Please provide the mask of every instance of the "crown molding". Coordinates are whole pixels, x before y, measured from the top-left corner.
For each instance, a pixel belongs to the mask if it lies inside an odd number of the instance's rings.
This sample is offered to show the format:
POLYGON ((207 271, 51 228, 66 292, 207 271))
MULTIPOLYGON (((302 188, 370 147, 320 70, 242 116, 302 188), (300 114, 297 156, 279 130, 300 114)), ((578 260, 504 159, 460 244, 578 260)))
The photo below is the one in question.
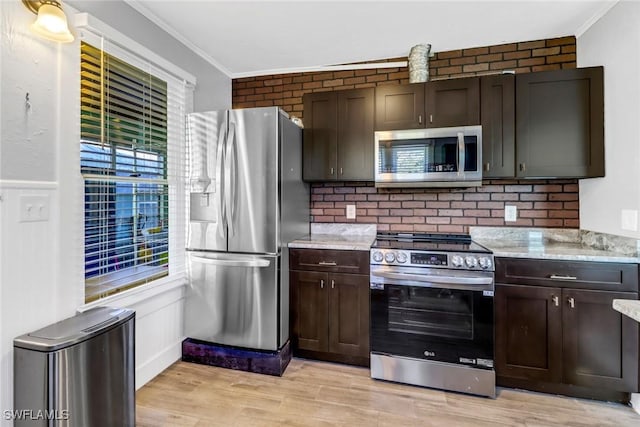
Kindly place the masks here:
POLYGON ((298 67, 291 68, 279 69, 261 70, 246 72, 234 73, 232 78, 254 77, 268 75, 285 74, 307 72, 340 71, 349 70, 372 69, 382 69, 389 68, 406 67, 409 63, 406 61, 398 61, 396 62, 386 62, 366 63, 322 66, 298 67))
POLYGON ((162 19, 137 0, 122 0, 127 4, 152 22, 166 32, 179 41, 196 54, 230 78, 234 78, 233 73, 201 49, 162 19))
POLYGON ((575 37, 577 38, 581 36, 592 26, 611 10, 620 0, 614 0, 605 4, 598 10, 584 23, 575 31, 575 37))

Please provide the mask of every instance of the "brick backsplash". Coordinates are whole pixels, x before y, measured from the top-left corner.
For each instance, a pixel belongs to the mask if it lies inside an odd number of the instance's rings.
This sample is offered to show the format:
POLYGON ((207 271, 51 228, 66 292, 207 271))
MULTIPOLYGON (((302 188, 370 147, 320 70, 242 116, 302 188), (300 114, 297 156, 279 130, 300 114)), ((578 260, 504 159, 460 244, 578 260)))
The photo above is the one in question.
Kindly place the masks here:
MULTIPOLYGON (((502 225, 579 228, 578 180, 487 180, 482 187, 463 189, 376 189, 372 183, 335 183, 311 184, 311 213, 315 222, 352 222, 345 217, 345 205, 356 204, 358 223, 377 223, 379 230, 410 231, 466 232, 469 226, 479 225, 498 226, 502 225), (518 222, 504 223, 504 204, 512 204, 518 207, 518 222)), ((372 87, 380 85, 408 83, 408 69, 404 68, 348 70, 343 71, 296 73, 241 78, 232 80, 233 108, 279 106, 292 115, 300 118, 304 117, 302 96, 306 93, 372 87)), ((492 74, 508 70, 523 73, 576 67, 576 51, 575 36, 563 37, 441 52, 437 52, 429 63, 430 80, 435 80, 492 74)), ((386 59, 378 62, 406 61, 406 57, 386 59)))
POLYGON ((313 222, 362 223, 376 223, 379 231, 429 232, 468 232, 468 226, 522 226, 579 228, 579 208, 577 179, 565 180, 485 180, 482 186, 458 189, 430 188, 421 189, 375 188, 372 183, 345 182, 315 183, 311 185, 311 213, 313 222), (515 205, 518 210, 518 220, 514 222, 504 222, 504 205, 515 205), (346 219, 346 205, 356 205, 356 220, 346 219))

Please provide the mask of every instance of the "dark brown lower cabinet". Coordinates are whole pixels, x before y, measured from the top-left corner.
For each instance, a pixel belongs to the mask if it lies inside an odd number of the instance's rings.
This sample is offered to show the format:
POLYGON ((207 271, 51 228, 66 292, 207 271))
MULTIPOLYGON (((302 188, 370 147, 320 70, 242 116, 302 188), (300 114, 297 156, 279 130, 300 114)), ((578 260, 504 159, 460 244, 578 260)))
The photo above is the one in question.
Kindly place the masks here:
POLYGON ((581 386, 592 387, 621 391, 638 392, 638 322, 612 309, 613 299, 637 299, 637 293, 565 289, 563 293, 564 302, 563 311, 563 352, 564 382, 581 386))
POLYGON ((613 299, 638 299, 637 292, 618 292, 555 287, 497 284, 495 295, 496 349, 496 372, 498 385, 591 398, 628 401, 630 392, 638 392, 639 337, 638 323, 611 308, 613 299))
POLYGON ((496 351, 496 370, 499 375, 530 380, 553 382, 562 382, 562 313, 559 304, 561 290, 556 288, 508 285, 498 285, 495 291, 496 351))
POLYGON ((369 278, 365 275, 317 272, 309 271, 290 271, 292 343, 294 355, 324 360, 367 366, 369 359, 369 278))

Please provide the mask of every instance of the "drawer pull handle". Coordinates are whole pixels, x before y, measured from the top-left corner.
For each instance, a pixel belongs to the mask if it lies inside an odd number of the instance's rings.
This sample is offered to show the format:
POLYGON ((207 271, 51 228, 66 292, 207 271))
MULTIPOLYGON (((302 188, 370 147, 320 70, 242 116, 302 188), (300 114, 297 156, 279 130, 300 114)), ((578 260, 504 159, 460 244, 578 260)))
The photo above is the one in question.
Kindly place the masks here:
POLYGON ((561 275, 556 275, 554 274, 549 276, 550 279, 570 280, 577 280, 577 277, 575 276, 561 275))
POLYGON ((337 263, 335 262, 330 262, 322 261, 318 263, 318 265, 327 266, 337 266, 337 263))
POLYGON ((325 288, 324 287, 324 280, 321 279, 320 281, 321 289, 325 288))
POLYGON ((558 307, 559 305, 559 297, 557 296, 552 296, 552 300, 555 306, 558 307))
POLYGON ((335 287, 335 281, 333 280, 331 280, 331 288, 334 289, 335 287))
POLYGON ((570 297, 572 298, 568 298, 568 304, 569 304, 571 308, 575 308, 575 302, 574 298, 570 297))

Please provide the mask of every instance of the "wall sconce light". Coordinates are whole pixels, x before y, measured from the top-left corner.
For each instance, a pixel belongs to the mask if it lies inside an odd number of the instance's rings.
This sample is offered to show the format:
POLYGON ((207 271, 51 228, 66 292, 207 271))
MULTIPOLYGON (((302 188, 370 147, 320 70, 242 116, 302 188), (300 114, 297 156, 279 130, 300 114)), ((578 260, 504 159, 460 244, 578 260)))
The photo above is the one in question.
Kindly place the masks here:
POLYGON ((54 41, 65 43, 72 42, 74 38, 69 29, 66 16, 59 1, 55 0, 22 0, 29 10, 38 15, 35 22, 30 27, 32 31, 44 38, 54 41))

